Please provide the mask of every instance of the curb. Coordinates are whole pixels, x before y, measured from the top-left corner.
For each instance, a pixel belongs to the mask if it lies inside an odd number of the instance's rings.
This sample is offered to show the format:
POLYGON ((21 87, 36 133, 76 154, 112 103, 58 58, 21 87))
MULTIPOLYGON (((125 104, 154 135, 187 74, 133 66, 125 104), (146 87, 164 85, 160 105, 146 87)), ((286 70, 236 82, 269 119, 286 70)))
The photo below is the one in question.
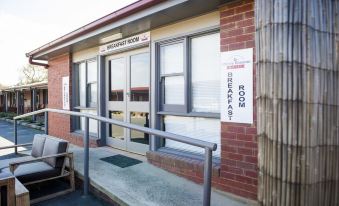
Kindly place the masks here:
MULTIPOLYGON (((22 120, 18 120, 17 123, 19 125, 34 129, 41 130, 41 131, 45 131, 45 127, 44 126, 40 126, 35 123, 30 123, 22 120)), ((0 120, 2 120, 10 123, 14 123, 14 120, 6 118, 0 118, 0 120)))

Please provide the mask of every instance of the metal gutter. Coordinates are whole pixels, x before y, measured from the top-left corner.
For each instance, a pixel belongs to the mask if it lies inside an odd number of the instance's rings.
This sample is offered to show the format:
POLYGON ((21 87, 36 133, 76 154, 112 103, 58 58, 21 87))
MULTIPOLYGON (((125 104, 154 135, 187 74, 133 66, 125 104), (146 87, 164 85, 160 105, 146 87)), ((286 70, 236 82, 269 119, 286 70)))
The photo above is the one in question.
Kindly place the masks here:
MULTIPOLYGON (((160 3, 165 1, 167 0, 141 0, 120 9, 112 13, 92 22, 61 37, 42 46, 28 53, 26 53, 26 56, 31 58, 32 59, 33 59, 35 54, 42 52, 66 42, 88 33, 113 22, 123 18, 160 3)), ((33 64, 39 64, 41 63, 33 62, 32 60, 33 64)), ((45 65, 39 65, 41 66, 48 66, 47 64, 45 65)))
POLYGON ((29 64, 40 66, 44 66, 46 69, 50 66, 48 64, 36 62, 33 61, 33 56, 29 56, 29 64))

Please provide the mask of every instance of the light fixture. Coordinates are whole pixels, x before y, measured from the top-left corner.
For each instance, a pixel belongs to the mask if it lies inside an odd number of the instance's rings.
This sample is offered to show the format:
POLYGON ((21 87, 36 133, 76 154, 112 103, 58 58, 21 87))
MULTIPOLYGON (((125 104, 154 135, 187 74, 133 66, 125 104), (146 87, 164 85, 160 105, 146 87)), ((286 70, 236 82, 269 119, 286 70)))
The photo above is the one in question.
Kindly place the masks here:
POLYGON ((113 41, 119 39, 123 38, 122 37, 122 33, 117 33, 112 35, 99 39, 101 40, 99 40, 100 44, 101 44, 113 41))

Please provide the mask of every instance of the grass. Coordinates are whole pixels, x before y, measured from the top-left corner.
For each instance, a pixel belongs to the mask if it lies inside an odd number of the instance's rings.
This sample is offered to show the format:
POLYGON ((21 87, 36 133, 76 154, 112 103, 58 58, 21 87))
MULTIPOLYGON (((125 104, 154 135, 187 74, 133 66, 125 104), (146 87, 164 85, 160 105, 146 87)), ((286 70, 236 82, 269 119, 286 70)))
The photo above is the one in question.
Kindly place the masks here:
MULTIPOLYGON (((18 115, 17 114, 12 112, 0 112, 0 118, 14 119, 12 118, 18 115)), ((40 121, 42 120, 34 122, 32 119, 32 117, 25 117, 21 119, 23 121, 29 123, 36 123, 36 125, 40 126, 44 126, 44 121, 40 121)))

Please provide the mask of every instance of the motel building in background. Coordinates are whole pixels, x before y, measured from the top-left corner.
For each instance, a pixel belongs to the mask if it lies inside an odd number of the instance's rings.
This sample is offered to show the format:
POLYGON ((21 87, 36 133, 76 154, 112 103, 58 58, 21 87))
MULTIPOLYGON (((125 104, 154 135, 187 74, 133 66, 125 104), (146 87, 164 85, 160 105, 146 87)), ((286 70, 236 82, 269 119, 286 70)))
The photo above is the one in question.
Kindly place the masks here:
POLYGON ((42 81, 40 82, 36 82, 34 83, 11 86, 0 89, 0 112, 10 112, 15 113, 18 115, 27 113, 41 109, 48 108, 48 85, 47 81, 42 81))
MULTIPOLYGON (((219 146, 213 154, 213 165, 212 186, 216 189, 240 198, 257 201, 265 205, 338 205, 339 181, 338 85, 339 11, 338 1, 294 0, 234 0, 141 0, 101 18, 27 53, 31 63, 45 66, 48 70, 48 107, 93 114, 215 143, 219 146)), ((90 120, 91 147, 107 146, 146 156, 151 164, 201 184, 203 177, 203 149, 169 140, 163 141, 143 133, 90 120)), ((84 119, 51 113, 48 117, 49 134, 69 141, 78 145, 83 145, 84 119)))

